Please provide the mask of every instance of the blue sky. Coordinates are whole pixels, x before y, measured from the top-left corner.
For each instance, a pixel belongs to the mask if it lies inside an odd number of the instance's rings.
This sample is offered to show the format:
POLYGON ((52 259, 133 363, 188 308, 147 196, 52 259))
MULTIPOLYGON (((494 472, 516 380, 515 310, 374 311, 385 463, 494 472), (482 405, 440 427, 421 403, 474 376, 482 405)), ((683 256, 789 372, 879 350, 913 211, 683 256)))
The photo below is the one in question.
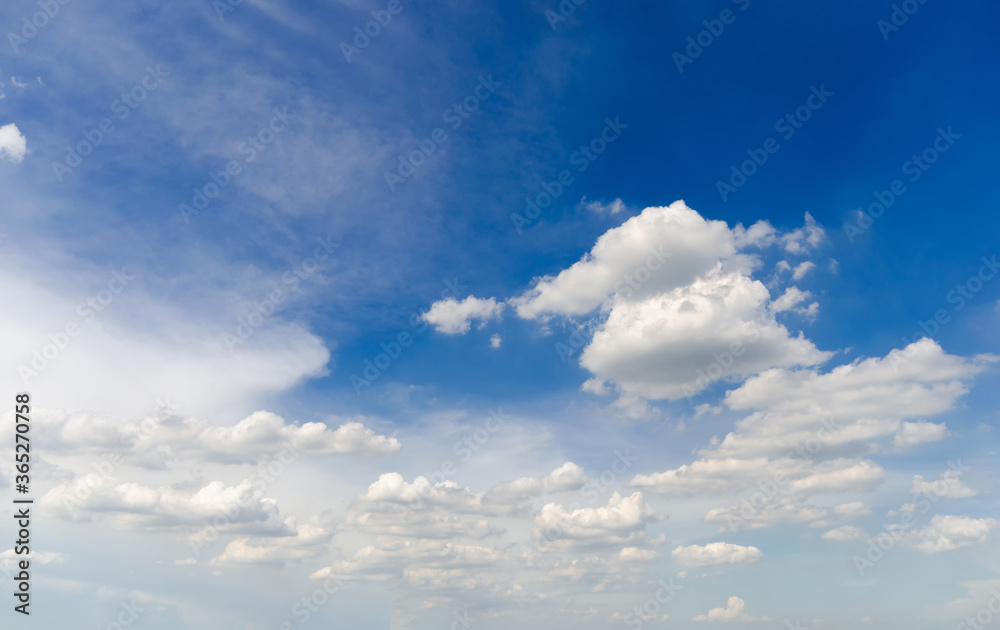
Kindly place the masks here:
MULTIPOLYGON (((802 6, 753 0, 675 3, 326 1, 156 2, 108 7, 16 1, 0 10, 0 283, 9 299, 2 315, 3 400, 30 391, 38 444, 32 492, 37 502, 32 613, 45 628, 71 622, 109 628, 124 605, 142 608, 133 625, 149 628, 448 627, 663 627, 953 628, 988 609, 1000 565, 995 501, 999 285, 994 280, 999 220, 994 210, 998 7, 986 2, 839 2, 802 6), (866 556, 888 525, 897 535, 877 562, 866 556), (656 600, 661 580, 682 586, 668 601, 656 600), (281 472, 260 483, 260 469, 283 457, 281 472), (731 521, 758 491, 762 505, 731 521), (293 612, 318 590, 324 603, 293 612)), ((3 462, 0 486, 12 496, 13 467, 3 462)), ((16 554, 0 542, 0 557, 9 569, 16 554)))

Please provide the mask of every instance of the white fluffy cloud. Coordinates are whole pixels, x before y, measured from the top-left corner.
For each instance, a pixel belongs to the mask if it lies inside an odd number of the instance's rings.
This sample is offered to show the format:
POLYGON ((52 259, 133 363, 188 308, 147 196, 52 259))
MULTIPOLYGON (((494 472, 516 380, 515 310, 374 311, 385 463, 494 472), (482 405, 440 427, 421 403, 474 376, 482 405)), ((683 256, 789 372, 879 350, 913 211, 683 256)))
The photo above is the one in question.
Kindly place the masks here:
POLYGON ((885 478, 885 471, 880 465, 868 460, 856 460, 840 458, 816 463, 808 475, 790 482, 789 487, 790 492, 797 494, 809 495, 822 492, 827 493, 834 493, 853 490, 871 490, 885 478))
POLYGON ((773 459, 760 457, 751 459, 733 458, 708 458, 659 473, 635 475, 630 486, 644 488, 652 492, 676 496, 711 493, 715 494, 732 493, 769 484, 786 496, 805 496, 822 493, 836 493, 848 490, 870 489, 884 479, 885 470, 873 461, 839 458, 816 462, 805 459, 788 457, 773 459))
MULTIPOLYGON (((813 320, 818 312, 818 303, 797 307, 803 293, 787 293, 774 308, 768 288, 751 274, 760 264, 757 254, 746 250, 767 248, 780 241, 788 249, 799 255, 822 242, 824 231, 807 213, 805 227, 782 236, 766 221, 730 229, 724 221, 707 220, 680 200, 666 207, 650 207, 600 236, 591 250, 577 262, 555 274, 537 278, 532 288, 509 300, 520 318, 546 320, 554 316, 577 317, 594 314, 600 320, 590 341, 580 353, 580 364, 594 375, 585 385, 585 390, 597 394, 619 393, 631 409, 640 409, 645 399, 676 399, 699 392, 718 380, 739 380, 768 368, 813 366, 822 363, 833 354, 821 351, 800 333, 795 335, 773 317, 776 312, 793 309, 813 320)), ((446 333, 468 332, 471 319, 494 317, 503 306, 495 301, 469 297, 463 303, 452 299, 435 303, 424 318, 446 333)))
POLYGON ((22 161, 28 152, 26 139, 21 133, 16 124, 11 123, 0 127, 0 157, 12 162, 18 163, 22 161))
MULTIPOLYGON (((420 476, 411 483, 395 472, 381 475, 351 506, 345 525, 360 542, 351 553, 312 575, 316 579, 339 574, 349 579, 385 581, 398 585, 405 599, 417 608, 433 605, 474 609, 480 606, 496 609, 497 604, 541 609, 569 581, 590 584, 595 591, 639 584, 639 577, 658 556, 650 547, 663 541, 646 541, 645 526, 661 518, 648 506, 640 492, 624 498, 615 492, 605 505, 567 508, 551 502, 536 510, 516 503, 518 492, 547 494, 577 489, 586 478, 581 468, 569 461, 548 474, 499 484, 486 491, 475 491, 450 481, 434 483, 420 476), (511 532, 498 525, 511 526, 511 532)), ((244 552, 241 542, 233 551, 244 552)))
POLYGON ((724 622, 735 621, 741 621, 745 622, 756 621, 765 621, 770 620, 766 617, 752 617, 745 613, 745 602, 739 597, 733 596, 728 599, 726 608, 716 608, 712 609, 705 615, 700 615, 693 618, 694 621, 720 621, 724 622))
POLYGON ((594 310, 611 297, 617 295, 647 296, 684 286, 715 267, 720 258, 733 256, 736 252, 731 232, 723 221, 708 221, 679 201, 667 207, 649 208, 601 236, 591 250, 579 261, 556 275, 539 278, 532 289, 511 301, 520 317, 531 319, 548 314, 567 315, 584 315, 594 310))
POLYGON ((939 441, 945 438, 948 434, 946 425, 942 423, 934 423, 923 421, 915 422, 903 422, 896 432, 893 443, 898 449, 906 449, 919 444, 923 443, 939 441))
POLYGON ((398 452, 402 447, 396 438, 377 434, 357 421, 349 421, 332 430, 323 423, 315 422, 299 425, 291 424, 273 413, 258 411, 231 427, 220 427, 203 420, 162 414, 139 422, 119 422, 102 415, 89 413, 41 412, 36 414, 36 424, 52 450, 67 453, 119 454, 127 457, 131 462, 148 467, 159 467, 165 453, 171 458, 186 457, 228 464, 252 463, 287 451, 293 454, 326 455, 336 454, 377 455, 398 452))
POLYGON ((264 489, 248 480, 234 486, 227 486, 221 482, 212 482, 194 491, 180 489, 170 486, 150 487, 135 483, 119 483, 112 477, 93 473, 55 487, 40 499, 39 507, 47 513, 66 520, 86 522, 106 518, 118 527, 148 529, 186 529, 220 520, 225 531, 291 535, 295 529, 288 521, 280 517, 276 501, 264 497, 264 489))
MULTIPOLYGON (((666 207, 651 207, 601 236, 593 248, 578 262, 558 274, 539 279, 533 289, 511 300, 522 318, 537 318, 552 315, 581 316, 601 307, 607 314, 580 355, 580 363, 595 376, 587 382, 587 392, 619 391, 625 397, 655 399, 676 399, 696 393, 717 380, 740 379, 771 367, 815 366, 831 356, 775 320, 768 289, 750 275, 758 261, 741 251, 751 247, 767 247, 776 240, 776 230, 764 221, 745 229, 740 224, 731 230, 723 221, 709 221, 680 201, 666 207)), ((814 317, 819 304, 808 311, 814 317)))
MULTIPOLYGON (((811 522, 821 527, 830 510, 806 503, 814 495, 872 491, 886 478, 885 470, 876 462, 851 456, 863 452, 898 450, 901 435, 906 443, 914 444, 944 437, 944 426, 910 418, 927 416, 952 409, 968 388, 968 382, 994 358, 986 356, 969 359, 945 354, 935 342, 925 339, 903 350, 892 351, 886 357, 859 360, 824 373, 811 369, 798 370, 770 369, 751 379, 725 396, 725 405, 733 410, 750 411, 723 440, 714 438, 694 462, 661 472, 637 474, 629 484, 652 492, 676 496, 712 494, 725 497, 743 493, 741 504, 711 509, 703 520, 724 524, 730 529, 765 527, 778 523, 811 522), (751 506, 745 497, 763 492, 767 500, 751 506)), ((832 515, 850 519, 868 513, 868 508, 857 501, 835 507, 832 515)), ((935 483, 947 485, 946 491, 959 496, 969 492, 953 475, 935 483)), ((923 479, 917 479, 915 488, 923 489, 923 479)))
POLYGON ((795 337, 768 312, 769 293, 763 284, 739 273, 726 273, 718 268, 683 287, 639 301, 618 301, 581 356, 581 364, 601 379, 614 382, 625 392, 649 398, 678 399, 695 393, 713 381, 729 377, 745 377, 775 366, 809 366, 823 362, 831 355, 818 349, 802 336, 795 337))
POLYGON ((674 549, 671 555, 680 565, 687 567, 702 567, 729 564, 747 564, 759 561, 764 557, 762 552, 758 548, 751 546, 743 546, 722 542, 716 542, 701 546, 697 545, 685 546, 680 546, 674 549))
POLYGON ((848 542, 853 541, 868 540, 871 536, 865 531, 857 527, 848 525, 845 525, 825 532, 822 536, 823 539, 841 542, 848 542))
POLYGON ((797 287, 792 286, 787 288, 785 292, 778 298, 772 301, 770 305, 771 311, 775 313, 794 310, 801 303, 811 297, 811 292, 799 290, 797 287))
POLYGON ((210 561, 211 565, 262 565, 281 566, 288 562, 313 557, 325 552, 328 544, 336 530, 330 523, 312 522, 296 527, 292 518, 290 524, 294 531, 294 535, 271 537, 241 537, 229 542, 221 554, 210 561))
POLYGON ((435 507, 444 507, 458 512, 477 513, 485 511, 483 500, 485 493, 476 493, 467 488, 448 480, 433 484, 427 477, 419 476, 411 483, 406 481, 401 474, 393 472, 380 475, 379 479, 370 485, 365 494, 359 497, 360 501, 370 503, 382 502, 408 506, 412 508, 435 507))
POLYGON ((837 367, 825 374, 812 369, 794 371, 781 369, 769 370, 749 379, 739 388, 726 393, 725 405, 734 410, 757 410, 754 414, 737 423, 736 428, 711 452, 718 457, 745 457, 784 453, 819 437, 827 449, 854 442, 868 441, 894 436, 894 446, 909 445, 944 438, 944 426, 925 422, 906 422, 911 418, 927 417, 952 409, 958 399, 968 391, 968 381, 983 370, 992 357, 965 358, 946 354, 936 342, 924 338, 903 350, 893 350, 885 358, 870 358, 837 367), (829 425, 823 433, 824 421, 829 425))
POLYGON ((504 483, 497 486, 490 491, 490 495, 515 497, 532 496, 539 496, 545 493, 553 493, 580 489, 588 480, 583 468, 572 462, 567 462, 544 477, 523 477, 511 482, 504 483))
POLYGON ((974 518, 962 516, 944 515, 935 515, 927 526, 909 535, 907 542, 919 550, 929 554, 939 553, 983 543, 989 534, 1000 522, 991 518, 974 518))
POLYGON ((811 261, 805 261, 798 265, 797 265, 793 271, 793 280, 799 280, 804 277, 808 273, 817 266, 811 261))
POLYGON ((491 524, 487 518, 527 516, 532 504, 545 494, 578 490, 588 479, 580 466, 568 461, 548 474, 540 477, 526 477, 499 484, 484 492, 477 492, 449 480, 434 483, 422 475, 409 482, 399 473, 381 474, 356 501, 349 511, 347 522, 371 534, 437 539, 442 538, 466 538, 481 539, 502 534, 504 529, 491 524))
POLYGON ((943 472, 936 481, 924 481, 923 477, 919 475, 914 476, 912 484, 911 493, 915 495, 920 494, 945 498, 963 498, 975 496, 980 492, 967 487, 961 479, 962 473, 956 469, 943 472))
POLYGON ((826 238, 825 230, 817 223, 810 213, 805 212, 805 225, 801 228, 795 230, 781 237, 781 241, 784 248, 787 252, 798 255, 806 253, 809 249, 818 247, 826 238))
POLYGON ((431 324, 440 332, 447 334, 463 334, 469 331, 471 322, 479 320, 484 322, 499 316, 503 308, 503 304, 498 303, 494 298, 484 299, 471 296, 460 302, 454 298, 448 298, 434 303, 428 312, 422 315, 422 319, 431 324))
POLYGON ((626 209, 624 202, 619 198, 614 199, 611 203, 603 203, 599 201, 587 201, 585 196, 580 202, 579 207, 597 214, 618 214, 626 209))
POLYGON ((560 504, 552 503, 545 505, 535 519, 536 536, 559 542, 576 542, 600 545, 617 544, 634 541, 640 539, 647 524, 660 520, 660 516, 647 504, 641 492, 636 492, 627 497, 623 497, 616 491, 610 498, 607 505, 594 508, 582 507, 570 511, 560 504))

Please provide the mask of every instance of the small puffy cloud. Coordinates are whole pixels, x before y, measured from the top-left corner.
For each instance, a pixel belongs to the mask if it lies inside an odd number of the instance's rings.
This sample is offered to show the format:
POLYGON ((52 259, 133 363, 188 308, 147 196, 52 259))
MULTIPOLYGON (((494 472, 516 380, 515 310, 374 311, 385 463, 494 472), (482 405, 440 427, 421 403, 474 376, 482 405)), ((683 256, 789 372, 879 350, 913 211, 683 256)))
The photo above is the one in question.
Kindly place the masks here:
POLYGON ((0 157, 12 162, 17 163, 21 162, 28 152, 26 139, 21 133, 16 125, 12 123, 0 127, 0 157))
POLYGON ((809 291, 803 291, 796 287, 789 287, 784 291, 779 298, 771 302, 770 308, 772 313, 780 313, 793 310, 799 313, 804 313, 806 309, 796 307, 813 296, 809 291))
POLYGON ((447 334, 463 334, 469 332, 471 322, 479 320, 484 322, 499 316, 503 308, 503 304, 499 303, 494 298, 483 299, 470 296, 460 302, 454 298, 448 298, 434 303, 429 311, 421 316, 423 320, 431 324, 440 332, 447 334))
POLYGON ((798 280, 802 279, 807 273, 816 267, 815 263, 809 261, 805 261, 800 264, 796 266, 793 272, 793 279, 798 280))
POLYGON ((686 546, 680 546, 673 550, 672 557, 681 565, 687 567, 703 567, 730 564, 747 564, 759 561, 763 558, 763 554, 758 548, 751 546, 743 546, 722 542, 716 542, 701 546, 696 545, 686 546))
POLYGON ((542 482, 543 487, 546 492, 556 492, 574 490, 581 488, 588 480, 584 472, 583 468, 572 462, 566 462, 543 479, 542 482))
POLYGON ((724 409, 720 406, 714 406, 708 402, 695 407, 695 413, 694 418, 697 419, 706 414, 711 414, 716 415, 720 414, 724 409))
POLYGON ((582 197, 579 207, 598 214, 609 214, 614 215, 626 210, 626 206, 619 197, 609 203, 604 203, 597 201, 587 201, 586 197, 582 197))
POLYGON ((963 498, 977 496, 980 492, 967 487, 961 479, 962 473, 956 469, 943 472, 936 481, 925 481, 921 475, 914 475, 911 491, 914 495, 925 495, 946 498, 963 498))
POLYGON ((641 539, 647 524, 660 520, 659 516, 646 502, 641 492, 636 492, 626 498, 616 492, 610 497, 608 505, 594 508, 584 507, 569 511, 561 505, 553 503, 545 505, 535 519, 535 530, 539 538, 546 537, 553 540, 552 532, 559 532, 555 538, 557 543, 571 543, 575 542, 602 545, 618 544, 641 539))
POLYGON ((939 441, 945 438, 948 434, 946 425, 942 423, 938 424, 924 421, 916 422, 903 422, 895 436, 894 445, 897 449, 905 449, 923 443, 939 441))
POLYGON ((259 565, 282 566, 288 562, 314 557, 324 551, 335 532, 334 527, 327 523, 312 522, 299 527, 295 527, 293 535, 273 537, 242 537, 229 542, 222 553, 210 561, 211 565, 234 565, 238 566, 259 565))
POLYGON ((588 480, 583 468, 572 462, 567 462, 544 477, 523 477, 513 481, 500 484, 489 491, 490 497, 514 497, 539 496, 545 493, 552 493, 581 489, 588 480))
POLYGON ((495 349, 499 349, 502 343, 502 339, 499 334, 495 334, 491 336, 490 341, 491 348, 495 349))
POLYGON ((814 249, 822 243, 826 236, 825 230, 817 223, 810 213, 806 212, 804 227, 795 230, 781 237, 781 241, 786 251, 792 254, 803 254, 807 252, 810 247, 814 249))
POLYGON ((298 435, 294 435, 290 441, 294 446, 304 449, 307 453, 322 454, 354 454, 373 455, 399 452, 402 447, 396 438, 377 434, 359 422, 347 422, 331 432, 323 423, 307 423, 299 427, 298 435))
POLYGON ((370 484, 365 494, 358 498, 361 503, 379 502, 410 506, 444 507, 454 511, 473 513, 483 511, 483 493, 474 493, 469 488, 463 487, 452 481, 443 481, 439 483, 433 483, 427 478, 422 476, 416 477, 412 483, 406 481, 401 474, 394 472, 380 475, 378 480, 370 484))
POLYGON ((768 247, 774 243, 777 237, 777 231, 769 222, 761 220, 745 229, 740 223, 732 230, 733 233, 734 243, 739 250, 751 246, 762 248, 768 247))
POLYGON ((942 515, 935 515, 932 519, 931 523, 922 529, 912 533, 907 539, 908 544, 925 553, 933 554, 983 543, 987 539, 988 535, 1000 522, 991 518, 974 518, 962 516, 942 515))
POLYGON ((870 535, 864 530, 854 526, 845 525, 828 531, 822 535, 822 539, 840 542, 844 542, 866 540, 870 539, 870 535))
POLYGON ((769 617, 752 617, 745 613, 745 602, 739 597, 733 596, 728 599, 727 608, 716 608, 712 609, 705 615, 700 615, 693 618, 694 621, 721 621, 723 622, 736 621, 748 622, 753 621, 768 621, 769 617))

